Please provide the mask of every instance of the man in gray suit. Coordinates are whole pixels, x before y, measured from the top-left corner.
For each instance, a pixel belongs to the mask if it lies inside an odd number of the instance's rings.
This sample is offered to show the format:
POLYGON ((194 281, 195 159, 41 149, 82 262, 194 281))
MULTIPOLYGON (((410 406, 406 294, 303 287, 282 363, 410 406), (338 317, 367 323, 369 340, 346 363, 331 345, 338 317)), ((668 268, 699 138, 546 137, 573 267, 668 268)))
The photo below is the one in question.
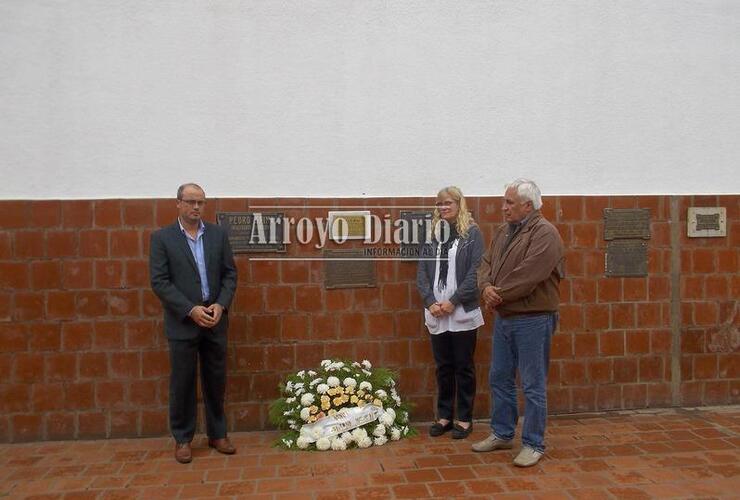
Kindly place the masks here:
POLYGON ((220 226, 202 221, 202 215, 206 202, 204 190, 195 183, 181 185, 177 192, 178 221, 153 233, 150 248, 150 273, 152 289, 162 303, 164 310, 164 327, 169 346, 171 372, 170 376, 169 405, 170 428, 176 442, 175 457, 179 463, 189 463, 192 459, 191 442, 195 433, 197 408, 196 375, 199 360, 203 400, 205 404, 208 445, 225 454, 232 454, 236 451, 226 435, 226 420, 224 410, 228 317, 228 309, 232 301, 237 283, 237 273, 226 232, 220 226))

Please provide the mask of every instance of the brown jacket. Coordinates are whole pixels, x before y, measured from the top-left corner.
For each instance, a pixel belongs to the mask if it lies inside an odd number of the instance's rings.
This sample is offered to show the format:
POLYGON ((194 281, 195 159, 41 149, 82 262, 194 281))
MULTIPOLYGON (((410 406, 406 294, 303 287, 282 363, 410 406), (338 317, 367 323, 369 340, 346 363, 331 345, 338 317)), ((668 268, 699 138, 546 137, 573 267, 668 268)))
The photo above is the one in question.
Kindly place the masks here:
POLYGON ((501 255, 509 229, 508 223, 499 226, 494 232, 491 244, 483 256, 478 271, 478 286, 481 293, 487 286, 492 285, 500 289, 497 294, 504 300, 495 310, 503 317, 515 315, 557 311, 559 306, 559 281, 563 277, 564 253, 563 242, 556 228, 541 215, 539 211, 535 211, 501 255))

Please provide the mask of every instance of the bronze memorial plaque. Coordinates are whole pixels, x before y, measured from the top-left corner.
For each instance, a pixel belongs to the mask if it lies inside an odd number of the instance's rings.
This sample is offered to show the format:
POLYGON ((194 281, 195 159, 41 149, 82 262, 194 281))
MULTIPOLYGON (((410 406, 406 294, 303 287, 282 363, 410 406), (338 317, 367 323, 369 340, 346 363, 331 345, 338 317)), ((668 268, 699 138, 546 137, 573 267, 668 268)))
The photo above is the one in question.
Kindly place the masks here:
POLYGON ((400 249, 400 257, 405 260, 414 261, 418 260, 420 247, 421 243, 425 241, 431 227, 432 215, 432 211, 400 211, 401 229, 399 241, 400 249))
POLYGON ((323 254, 324 260, 324 285, 326 289, 375 287, 377 282, 374 260, 366 257, 363 249, 343 249, 341 250, 324 250, 323 254))
POLYGON ((269 213, 263 212, 222 212, 216 214, 217 221, 227 232, 233 253, 270 252, 286 252, 286 247, 283 238, 284 228, 283 230, 284 213, 273 212, 269 213))
POLYGON ((606 261, 606 276, 616 277, 625 276, 647 276, 647 242, 640 240, 632 239, 634 240, 619 240, 611 241, 607 244, 606 261))
POLYGON ((644 239, 650 239, 650 209, 610 209, 608 208, 604 210, 604 240, 627 239, 633 238, 644 239))

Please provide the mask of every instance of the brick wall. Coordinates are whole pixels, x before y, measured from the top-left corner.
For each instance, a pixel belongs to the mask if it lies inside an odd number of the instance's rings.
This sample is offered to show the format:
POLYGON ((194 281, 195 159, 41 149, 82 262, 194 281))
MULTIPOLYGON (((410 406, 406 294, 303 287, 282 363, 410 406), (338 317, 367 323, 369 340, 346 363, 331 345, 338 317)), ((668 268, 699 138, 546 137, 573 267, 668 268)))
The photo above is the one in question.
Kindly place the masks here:
MULTIPOLYGON (((99 200, 95 201, 0 201, 3 217, 0 223, 0 441, 166 435, 168 352, 161 325, 159 302, 149 289, 147 259, 150 232, 175 220, 173 200, 99 200)), ((544 214, 557 225, 567 246, 567 278, 562 285, 562 324, 554 339, 549 396, 552 413, 605 409, 740 403, 740 360, 738 251, 740 247, 739 195, 680 197, 680 325, 671 323, 672 260, 670 197, 658 196, 545 198, 544 214), (603 208, 607 208, 651 208, 653 236, 649 242, 649 276, 642 278, 604 278, 603 208), (726 206, 729 236, 722 238, 686 238, 685 220, 687 206, 726 206)), ((238 255, 239 289, 230 316, 228 411, 233 430, 267 427, 267 409, 283 374, 315 365, 324 357, 366 358, 399 371, 401 395, 417 404, 416 420, 431 420, 435 382, 430 347, 421 323, 421 305, 414 286, 415 264, 389 261, 377 262, 378 288, 324 290, 321 261, 257 261, 238 255)), ((487 367, 490 356, 490 321, 479 335, 476 361, 478 368, 477 417, 488 414, 487 367)), ((469 199, 487 240, 501 217, 499 197, 469 199)), ((381 217, 399 212, 386 206, 418 204, 431 199, 340 200, 342 206, 366 207, 381 217)), ((306 208, 304 200, 271 200, 291 217, 326 217, 326 208, 306 208)), ((249 199, 223 199, 209 202, 206 219, 214 220, 216 211, 246 211, 249 199)), ((286 256, 320 256, 312 244, 292 244, 286 256)), ((311 206, 338 206, 339 200, 310 200, 311 206)))

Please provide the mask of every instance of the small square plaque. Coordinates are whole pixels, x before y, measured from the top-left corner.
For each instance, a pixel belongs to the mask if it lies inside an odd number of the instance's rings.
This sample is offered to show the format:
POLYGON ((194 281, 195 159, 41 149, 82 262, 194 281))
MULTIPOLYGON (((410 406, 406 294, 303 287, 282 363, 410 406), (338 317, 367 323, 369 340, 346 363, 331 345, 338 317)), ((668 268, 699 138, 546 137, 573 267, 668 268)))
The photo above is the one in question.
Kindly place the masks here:
POLYGON ((688 237, 722 237, 726 236, 726 207, 688 207, 687 225, 688 237))
POLYGON ((328 222, 330 239, 340 242, 350 239, 360 239, 369 240, 371 235, 371 230, 370 211, 328 211, 328 222))

